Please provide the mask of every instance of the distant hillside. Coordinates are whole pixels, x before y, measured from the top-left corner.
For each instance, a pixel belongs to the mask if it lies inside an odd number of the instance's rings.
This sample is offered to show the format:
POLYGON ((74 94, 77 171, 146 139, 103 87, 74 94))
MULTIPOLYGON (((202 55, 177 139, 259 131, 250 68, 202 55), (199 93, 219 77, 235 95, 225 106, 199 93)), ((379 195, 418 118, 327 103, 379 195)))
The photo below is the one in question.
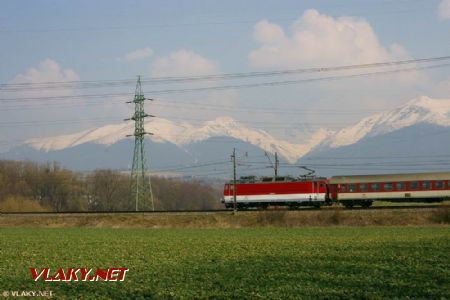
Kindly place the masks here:
POLYGON ((450 128, 441 126, 422 123, 372 137, 366 137, 351 145, 334 148, 323 148, 309 153, 298 162, 313 167, 319 174, 328 176, 340 174, 344 175, 359 174, 375 174, 399 172, 422 172, 436 170, 450 170, 450 128))
MULTIPOLYGON (((146 139, 148 160, 152 169, 176 174, 179 169, 190 170, 182 172, 186 175, 229 177, 231 170, 226 164, 234 147, 244 156, 253 157, 263 156, 265 152, 278 153, 285 168, 282 172, 293 175, 303 173, 299 168, 291 168, 296 164, 305 165, 316 169, 318 174, 324 175, 341 174, 374 173, 444 169, 450 167, 444 159, 440 165, 435 160, 443 156, 449 148, 450 118, 450 100, 442 99, 432 99, 424 96, 412 100, 395 109, 367 117, 353 125, 342 129, 334 133, 324 128, 318 130, 309 138, 296 142, 289 142, 273 136, 261 129, 252 129, 228 117, 223 117, 195 126, 186 122, 174 122, 157 117, 146 123, 146 127, 159 134, 146 139), (200 169, 183 167, 202 164, 206 165, 200 169), (212 162, 222 162, 222 165, 208 164, 212 162), (398 163, 399 158, 403 164, 398 163)), ((105 126, 67 135, 28 140, 22 145, 0 155, 0 158, 40 161, 60 161, 62 165, 75 170, 91 170, 99 168, 108 168, 129 170, 132 158, 133 141, 124 137, 134 129, 131 123, 105 126)), ((251 168, 248 163, 239 164, 240 174, 271 174, 270 167, 259 164, 260 168, 251 168)), ((269 165, 267 158, 262 159, 269 165)))

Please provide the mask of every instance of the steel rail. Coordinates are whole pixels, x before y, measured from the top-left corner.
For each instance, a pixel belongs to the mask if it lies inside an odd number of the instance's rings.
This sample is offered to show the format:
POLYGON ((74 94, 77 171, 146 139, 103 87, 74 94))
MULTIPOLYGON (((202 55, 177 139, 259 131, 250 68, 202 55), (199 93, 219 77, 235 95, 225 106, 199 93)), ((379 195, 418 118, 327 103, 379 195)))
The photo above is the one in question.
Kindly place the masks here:
MULTIPOLYGON (((233 212, 233 209, 216 209, 214 210, 166 210, 144 211, 76 211, 54 212, 0 212, 0 216, 18 216, 22 215, 27 216, 33 215, 40 216, 70 216, 93 215, 117 215, 121 214, 132 215, 143 215, 166 214, 207 214, 216 213, 233 212)), ((307 207, 293 210, 287 209, 271 209, 261 210, 255 209, 239 210, 240 213, 253 213, 274 212, 281 211, 285 212, 287 211, 292 212, 315 211, 319 212, 334 211, 353 211, 388 210, 415 209, 429 209, 450 208, 450 205, 419 205, 397 206, 376 206, 367 208, 357 207, 350 208, 340 207, 328 207, 322 208, 307 207)))

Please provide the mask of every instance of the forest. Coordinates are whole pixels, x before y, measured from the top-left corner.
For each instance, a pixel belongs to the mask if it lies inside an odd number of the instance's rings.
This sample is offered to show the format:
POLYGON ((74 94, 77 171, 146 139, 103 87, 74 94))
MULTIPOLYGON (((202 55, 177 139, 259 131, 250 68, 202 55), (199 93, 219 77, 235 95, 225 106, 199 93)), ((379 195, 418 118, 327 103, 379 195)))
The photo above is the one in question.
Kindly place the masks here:
MULTIPOLYGON (((27 161, 20 161, 0 160, 0 212, 43 212, 94 211, 123 211, 132 210, 133 206, 130 197, 130 173, 113 170, 97 170, 87 173, 75 172, 62 167, 57 162, 50 162, 43 164, 27 161)), ((204 210, 222 208, 220 201, 221 191, 213 185, 200 180, 186 179, 177 179, 152 176, 151 180, 155 206, 155 210, 204 210)))

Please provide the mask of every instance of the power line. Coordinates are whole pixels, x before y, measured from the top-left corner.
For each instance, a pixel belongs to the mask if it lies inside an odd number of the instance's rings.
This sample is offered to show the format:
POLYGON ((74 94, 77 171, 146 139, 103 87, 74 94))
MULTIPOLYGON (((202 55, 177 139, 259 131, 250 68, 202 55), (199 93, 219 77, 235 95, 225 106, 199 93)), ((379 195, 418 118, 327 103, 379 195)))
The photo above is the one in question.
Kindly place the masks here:
MULTIPOLYGON (((319 73, 371 68, 399 66, 403 65, 429 63, 433 62, 450 60, 450 56, 442 56, 438 57, 424 58, 405 60, 348 65, 329 67, 321 67, 281 70, 260 72, 245 72, 191 76, 154 77, 141 80, 143 84, 177 83, 195 81, 235 79, 262 77, 268 77, 297 74, 312 73, 319 73)), ((121 80, 104 80, 82 81, 63 81, 45 82, 23 83, 12 83, 0 84, 1 91, 10 91, 23 90, 27 87, 30 89, 36 89, 69 88, 84 88, 129 85, 135 82, 130 79, 125 79, 121 80)))
MULTIPOLYGON (((116 31, 145 29, 164 28, 182 28, 196 26, 232 25, 233 24, 254 24, 262 20, 260 19, 243 20, 221 21, 199 22, 191 22, 171 24, 136 24, 128 26, 99 26, 77 27, 50 28, 30 29, 4 29, 0 30, 0 33, 40 33, 63 32, 75 32, 98 31, 116 31)), ((364 13, 364 15, 375 16, 380 16, 394 14, 402 14, 422 10, 422 8, 408 8, 410 9, 393 10, 381 11, 374 14, 372 10, 368 11, 364 10, 358 10, 358 14, 364 13)), ((296 21, 300 16, 293 16, 291 17, 282 17, 270 18, 270 22, 279 21, 296 21)), ((355 14, 350 12, 350 16, 355 14)), ((341 15, 336 15, 337 17, 341 15)))
POLYGON ((164 169, 156 170, 159 171, 166 171, 177 170, 186 168, 190 168, 201 167, 206 164, 214 164, 227 163, 230 161, 226 160, 214 160, 212 161, 206 161, 202 163, 182 164, 171 165, 167 165, 164 169))
MULTIPOLYGON (((247 112, 265 114, 281 113, 286 114, 297 114, 301 113, 314 114, 340 114, 344 115, 353 114, 360 114, 362 110, 357 111, 347 110, 319 109, 294 109, 296 108, 288 109, 284 109, 279 107, 269 107, 247 106, 249 105, 241 106, 233 106, 223 105, 205 104, 191 103, 179 101, 176 101, 176 103, 156 103, 153 105, 164 107, 173 107, 191 110, 199 110, 236 112, 247 112), (178 103, 187 103, 181 105, 177 104, 178 103)), ((381 112, 382 110, 365 109, 364 112, 381 112)))
MULTIPOLYGON (((196 102, 188 102, 175 100, 165 99, 164 102, 154 102, 153 105, 163 107, 193 110, 199 110, 236 112, 267 113, 300 114, 298 113, 319 114, 340 114, 344 115, 353 114, 359 114, 362 112, 382 112, 383 110, 366 109, 362 110, 349 110, 323 109, 319 108, 311 109, 281 108, 278 106, 266 107, 243 105, 235 106, 200 103, 196 102), (167 102, 173 102, 171 103, 165 103, 167 102)), ((0 109, 0 111, 23 110, 32 109, 30 110, 41 109, 48 109, 48 106, 35 106, 31 104, 23 104, 19 105, 8 105, 0 109)), ((57 103, 51 107, 54 108, 78 107, 87 105, 92 106, 97 105, 97 106, 106 104, 102 102, 88 103, 74 103, 57 103)))
POLYGON ((324 77, 304 79, 295 80, 277 81, 257 83, 253 83, 237 85, 228 85, 196 88, 176 89, 156 90, 151 92, 157 95, 171 94, 176 93, 184 93, 217 90, 240 89, 259 87, 279 86, 284 85, 289 85, 314 82, 335 80, 340 79, 345 79, 363 77, 367 77, 386 74, 393 74, 397 73, 414 71, 418 70, 429 69, 441 68, 450 66, 450 62, 446 64, 436 65, 420 67, 409 68, 393 70, 372 72, 367 73, 363 73, 348 75, 343 75, 324 77))
MULTIPOLYGON (((279 106, 267 107, 262 107, 254 105, 252 106, 247 105, 241 106, 220 105, 212 104, 206 104, 195 102, 172 101, 168 99, 163 102, 154 102, 153 105, 163 108, 171 108, 191 110, 200 111, 198 110, 207 111, 232 112, 245 112, 255 114, 271 114, 278 113, 299 115, 300 114, 306 114, 310 115, 314 114, 325 115, 359 115, 364 112, 370 112, 375 113, 385 111, 383 110, 366 109, 356 110, 348 110, 324 109, 318 108, 312 109, 280 108, 279 106), (173 102, 171 103, 165 103, 167 102, 173 102)), ((36 106, 32 104, 24 104, 20 105, 7 105, 0 109, 0 111, 31 110, 48 110, 48 105, 44 106, 36 106)), ((71 102, 72 103, 57 103, 51 107, 56 109, 60 108, 77 107, 88 106, 96 106, 105 105, 104 102, 75 103, 71 102)))
POLYGON ((214 162, 198 164, 193 165, 183 166, 176 168, 169 168, 154 170, 154 172, 160 172, 177 171, 188 170, 192 169, 208 167, 213 166, 228 164, 230 162, 226 161, 217 161, 219 162, 214 162))
MULTIPOLYGON (((28 125, 49 124, 72 123, 81 123, 89 121, 120 121, 120 116, 116 117, 97 117, 93 118, 71 119, 52 120, 48 120, 18 121, 0 121, 0 125, 6 126, 9 125, 28 125)), ((273 125, 289 125, 306 126, 315 125, 319 126, 336 125, 341 125, 346 123, 331 123, 327 122, 323 123, 309 123, 287 122, 278 122, 258 121, 254 121, 246 120, 243 124, 257 124, 266 125, 264 124, 273 125)), ((168 115, 161 115, 161 117, 166 119, 173 120, 195 121, 200 122, 203 124, 206 122, 213 122, 215 119, 203 118, 199 118, 179 117, 168 115)))
MULTIPOLYGON (((253 24, 262 20, 262 18, 257 19, 236 20, 226 21, 193 22, 176 23, 174 24, 138 24, 118 26, 97 26, 75 27, 51 28, 44 28, 4 29, 0 30, 0 33, 41 33, 64 32, 75 32, 98 31, 116 31, 145 29, 146 30, 156 28, 182 28, 194 26, 207 26, 222 25, 245 24, 253 24)), ((410 7, 406 9, 386 10, 377 11, 364 9, 362 10, 357 8, 356 13, 351 11, 346 14, 349 16, 365 14, 363 16, 379 16, 395 14, 402 14, 417 11, 423 11, 424 8, 420 7, 410 7)), ((279 21, 296 21, 299 17, 299 15, 288 16, 290 17, 285 16, 281 17, 270 18, 270 22, 279 21)), ((333 7, 337 7, 339 8, 346 7, 346 5, 333 5, 333 7)), ((354 8, 354 5, 349 7, 354 8)))
MULTIPOLYGON (((415 71, 417 70, 441 68, 450 66, 450 62, 445 64, 435 65, 392 70, 345 75, 341 75, 325 77, 303 79, 295 80, 277 81, 254 83, 235 85, 228 85, 205 87, 195 88, 173 89, 157 90, 146 92, 156 95, 160 95, 180 93, 185 93, 207 91, 217 90, 240 89, 260 87, 264 87, 288 85, 325 81, 363 77, 368 77, 381 75, 415 71)), ((5 102, 29 101, 40 100, 46 100, 44 101, 52 100, 54 101, 64 99, 102 98, 116 96, 129 96, 129 93, 113 93, 109 94, 98 94, 76 95, 55 96, 43 97, 4 98, 1 98, 0 101, 5 102)))

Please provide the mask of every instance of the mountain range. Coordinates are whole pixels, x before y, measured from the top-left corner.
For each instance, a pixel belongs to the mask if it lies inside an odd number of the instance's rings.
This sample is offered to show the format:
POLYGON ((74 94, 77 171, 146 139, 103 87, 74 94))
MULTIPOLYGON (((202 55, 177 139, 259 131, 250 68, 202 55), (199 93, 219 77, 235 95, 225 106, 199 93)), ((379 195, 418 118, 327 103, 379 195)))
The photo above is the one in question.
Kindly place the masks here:
MULTIPOLYGON (((248 128, 243 124, 229 117, 220 117, 197 126, 184 122, 175 122, 161 118, 153 118, 147 121, 145 126, 158 134, 146 139, 149 160, 152 169, 167 173, 201 175, 205 173, 219 175, 221 171, 228 176, 230 166, 225 166, 233 147, 237 147, 244 156, 262 155, 266 152, 279 154, 284 172, 299 173, 299 169, 292 169, 299 165, 304 165, 317 170, 320 175, 399 172, 403 172, 435 170, 445 168, 445 155, 450 146, 450 99, 433 99, 423 96, 412 100, 393 110, 366 117, 355 124, 334 132, 325 128, 317 130, 305 141, 293 142, 274 137, 265 130, 248 128), (444 158, 442 163, 437 162, 439 158, 444 158)), ((132 151, 134 143, 132 139, 126 139, 125 135, 133 131, 134 123, 108 125, 67 135, 29 139, 21 145, 1 154, 2 159, 27 159, 41 162, 56 161, 69 168, 88 171, 99 168, 130 169, 132 151)), ((254 170, 242 159, 243 171, 250 172, 254 170)), ((268 173, 270 169, 261 167, 257 173, 268 173)))

